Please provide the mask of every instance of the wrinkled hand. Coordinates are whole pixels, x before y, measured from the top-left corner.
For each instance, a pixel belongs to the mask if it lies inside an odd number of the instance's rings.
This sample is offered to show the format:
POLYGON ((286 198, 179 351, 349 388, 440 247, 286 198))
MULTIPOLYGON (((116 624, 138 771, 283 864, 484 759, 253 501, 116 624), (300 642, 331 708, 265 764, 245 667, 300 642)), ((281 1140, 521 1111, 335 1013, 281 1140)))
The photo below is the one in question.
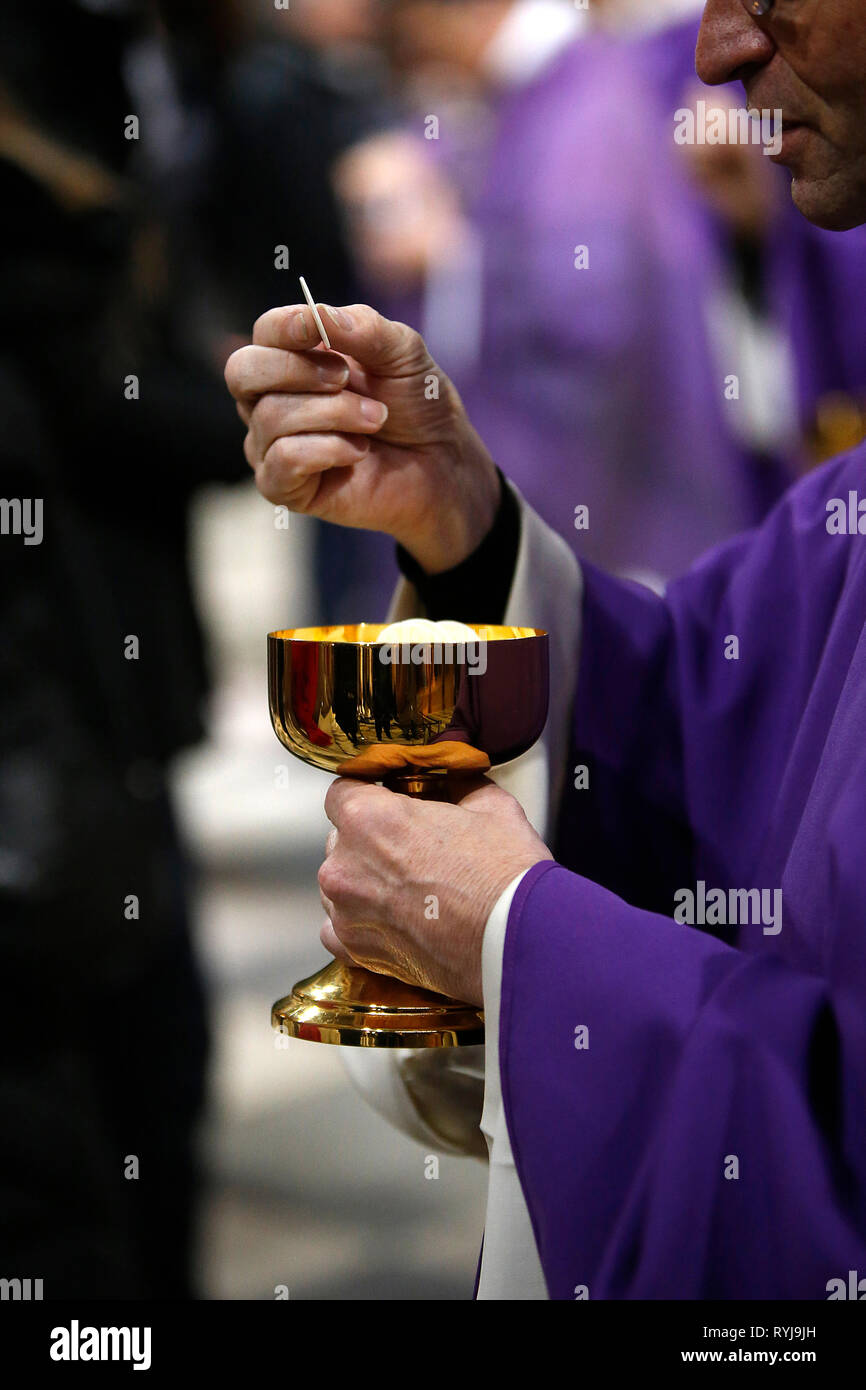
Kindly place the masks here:
POLYGON ((477 1005, 483 1005, 481 955, 484 926, 500 893, 517 874, 552 855, 528 822, 517 800, 488 779, 467 779, 458 804, 421 800, 343 778, 331 784, 324 805, 332 826, 318 880, 327 919, 321 933, 322 943, 338 958, 477 1005))
POLYGON ((386 319, 365 304, 339 309, 320 308, 334 351, 325 351, 310 308, 297 305, 269 310, 254 326, 253 343, 231 354, 225 367, 225 378, 248 429, 244 449, 260 490, 270 502, 341 525, 387 532, 400 542, 429 573, 441 572, 461 562, 478 546, 493 523, 499 498, 499 481, 492 459, 470 423, 456 389, 431 358, 421 337, 406 325, 386 319))

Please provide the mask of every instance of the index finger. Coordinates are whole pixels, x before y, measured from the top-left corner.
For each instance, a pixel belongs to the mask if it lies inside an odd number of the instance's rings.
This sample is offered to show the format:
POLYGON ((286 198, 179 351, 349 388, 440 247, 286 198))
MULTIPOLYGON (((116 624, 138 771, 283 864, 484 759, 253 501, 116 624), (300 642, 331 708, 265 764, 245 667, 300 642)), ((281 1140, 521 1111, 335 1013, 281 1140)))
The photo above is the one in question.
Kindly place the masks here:
MULTIPOLYGON (((436 367, 420 334, 406 324, 387 319, 369 305, 355 304, 339 309, 320 303, 319 308, 326 324, 332 350, 353 357, 364 370, 378 375, 401 377, 418 374, 436 367)), ((307 306, 293 305, 270 310, 257 321, 253 331, 253 343, 271 347, 311 348, 322 341, 311 312, 307 306)))
POLYGON ((310 349, 323 341, 311 312, 307 306, 297 304, 270 309, 258 318, 253 328, 253 343, 260 346, 284 348, 310 349))
POLYGON ((335 353, 320 351, 308 353, 250 345, 235 351, 226 362, 224 376, 227 385, 234 398, 247 402, 250 398, 276 392, 291 393, 336 391, 345 387, 349 380, 350 369, 344 358, 335 353))

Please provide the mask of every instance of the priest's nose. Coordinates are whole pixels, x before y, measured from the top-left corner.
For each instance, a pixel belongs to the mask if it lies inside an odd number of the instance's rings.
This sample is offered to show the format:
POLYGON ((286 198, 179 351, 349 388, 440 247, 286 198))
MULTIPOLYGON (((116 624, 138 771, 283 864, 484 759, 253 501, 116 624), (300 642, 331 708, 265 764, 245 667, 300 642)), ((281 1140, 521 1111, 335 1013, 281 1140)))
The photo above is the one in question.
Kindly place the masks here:
POLYGON ((708 85, 718 85, 742 78, 750 69, 768 62, 775 52, 775 46, 769 35, 747 12, 741 0, 707 0, 699 35, 696 58, 696 68, 699 78, 708 85))

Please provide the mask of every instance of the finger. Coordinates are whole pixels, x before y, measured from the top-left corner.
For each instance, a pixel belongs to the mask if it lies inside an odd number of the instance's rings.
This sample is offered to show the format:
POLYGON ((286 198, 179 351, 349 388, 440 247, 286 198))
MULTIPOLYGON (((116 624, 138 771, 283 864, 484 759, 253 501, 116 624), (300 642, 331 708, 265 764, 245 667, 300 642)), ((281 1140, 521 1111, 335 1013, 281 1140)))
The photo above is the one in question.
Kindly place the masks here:
POLYGON ((339 830, 345 830, 354 822, 372 814, 394 799, 394 794, 379 786, 362 783, 350 778, 338 778, 329 786, 324 805, 325 813, 329 821, 339 830))
POLYGON ((253 326, 253 345, 294 350, 310 350, 322 341, 312 313, 306 305, 294 304, 271 309, 261 316, 253 326))
POLYGON ((248 430, 243 442, 243 451, 247 462, 254 471, 260 462, 255 441, 251 432, 248 430))
POLYGON ((270 502, 291 504, 293 498, 309 489, 311 480, 317 475, 352 467, 362 461, 369 451, 370 441, 368 437, 319 434, 310 434, 276 440, 263 459, 256 459, 253 464, 258 489, 270 502))
POLYGON ((454 779, 453 791, 456 801, 463 809, 483 813, 495 813, 512 812, 518 810, 523 814, 522 809, 514 797, 487 777, 478 776, 473 778, 454 779))
POLYGON ((356 963, 337 936, 330 918, 326 919, 320 931, 320 940, 325 949, 333 956, 346 964, 351 965, 356 963))
POLYGON ((308 392, 340 390, 349 379, 349 364, 338 354, 325 351, 308 352, 290 351, 262 346, 247 345, 231 354, 225 365, 224 378, 231 393, 236 399, 243 400, 273 391, 308 392))
POLYGON ((332 396, 269 393, 259 399, 251 415, 250 426, 262 458, 277 438, 308 433, 353 433, 362 435, 378 433, 387 419, 389 411, 384 404, 347 391, 332 396))
POLYGON ((336 828, 332 828, 328 834, 325 846, 325 857, 327 858, 333 853, 337 843, 338 833, 336 828))
MULTIPOLYGON (((415 375, 433 364, 421 335, 405 324, 387 319, 368 305, 356 304, 342 308, 333 308, 324 304, 319 306, 333 350, 351 354, 362 368, 390 377, 415 375)), ((297 305, 270 310, 257 321, 253 331, 253 340, 256 345, 284 348, 312 347, 321 340, 311 312, 297 305)))
POLYGON ((467 771, 451 770, 445 781, 445 787, 450 801, 455 805, 462 804, 465 800, 468 804, 473 794, 493 784, 488 776, 477 771, 467 771))

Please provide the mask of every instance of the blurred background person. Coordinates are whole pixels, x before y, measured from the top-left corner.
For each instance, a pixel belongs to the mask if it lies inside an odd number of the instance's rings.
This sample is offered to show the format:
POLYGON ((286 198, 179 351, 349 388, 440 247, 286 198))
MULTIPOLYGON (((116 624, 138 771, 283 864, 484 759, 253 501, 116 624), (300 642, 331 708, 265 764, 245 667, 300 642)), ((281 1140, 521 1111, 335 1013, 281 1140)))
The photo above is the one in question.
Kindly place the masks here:
MULTIPOLYGON (((346 149, 397 120, 385 60, 375 41, 378 6, 375 0, 295 0, 286 8, 276 8, 270 0, 235 6, 231 42, 206 46, 201 37, 215 29, 211 6, 191 0, 171 6, 185 11, 182 23, 174 21, 173 46, 188 94, 206 113, 210 138, 192 211, 199 252, 198 322, 222 330, 221 359, 247 338, 254 320, 274 304, 295 299, 302 274, 319 300, 335 303, 351 302, 359 293, 354 258, 331 180, 333 164, 346 149)), ((384 558, 375 536, 341 535, 324 523, 311 523, 314 576, 320 607, 338 622, 381 616, 397 572, 390 554, 384 558)))
POLYGON ((166 211, 148 180, 147 146, 123 136, 128 113, 136 110, 144 130, 153 112, 133 101, 123 72, 147 14, 131 5, 83 7, 52 0, 36 12, 22 7, 3 15, 0 176, 3 186, 2 476, 4 497, 40 498, 45 521, 40 544, 3 537, 3 748, 0 760, 2 1009, 7 1032, 0 1086, 3 1274, 43 1277, 45 1297, 189 1297, 196 1190, 195 1128, 203 1101, 207 1029, 202 989, 191 946, 186 905, 186 872, 166 783, 168 760, 201 735, 206 668, 186 568, 186 503, 203 481, 240 477, 240 430, 224 404, 216 371, 187 352, 175 313, 180 295, 166 211))
MULTIPOLYGON (((44 524, 39 545, 11 531, 0 536, 3 734, 0 756, 0 973, 5 1045, 0 1081, 0 1276, 43 1279, 44 1297, 186 1298, 194 1294, 269 1298, 290 1281, 293 1297, 446 1297, 471 1290, 484 1176, 443 1157, 443 1183, 424 1182, 424 1163, 408 1140, 370 1142, 378 1124, 352 1092, 334 1055, 293 1067, 269 1028, 271 1000, 317 964, 321 950, 310 931, 323 826, 320 778, 275 787, 278 749, 267 719, 263 633, 288 622, 317 621, 364 569, 327 546, 318 586, 310 528, 278 532, 245 467, 241 426, 221 380, 226 354, 273 299, 295 299, 300 272, 321 296, 352 297, 353 267, 329 177, 334 152, 383 123, 382 58, 371 43, 294 29, 270 4, 51 0, 37 11, 9 8, 0 19, 0 180, 4 197, 0 390, 4 414, 0 491, 5 501, 40 500, 44 524), (421 1252, 406 1282, 406 1222, 411 1222, 421 1252), (356 1184, 359 1199, 347 1209, 332 1197, 356 1184), (275 266, 277 243, 289 247, 290 273, 275 266), (310 1165, 310 1133, 322 1151, 310 1165)), ((383 596, 391 581, 370 568, 383 596)))
POLYGON ((822 401, 837 400, 836 425, 857 431, 866 384, 864 355, 826 350, 833 324, 866 296, 866 279, 851 250, 807 229, 779 261, 768 256, 781 223, 793 220, 784 179, 757 146, 675 146, 674 111, 694 97, 694 52, 701 6, 698 0, 670 0, 654 7, 604 2, 582 12, 560 0, 392 0, 385 11, 389 49, 413 111, 399 158, 381 137, 348 151, 336 168, 370 293, 390 314, 418 325, 457 387, 493 454, 543 516, 589 559, 660 582, 717 540, 758 520, 794 471, 804 466, 822 401), (424 173, 409 174, 408 144, 424 173))

